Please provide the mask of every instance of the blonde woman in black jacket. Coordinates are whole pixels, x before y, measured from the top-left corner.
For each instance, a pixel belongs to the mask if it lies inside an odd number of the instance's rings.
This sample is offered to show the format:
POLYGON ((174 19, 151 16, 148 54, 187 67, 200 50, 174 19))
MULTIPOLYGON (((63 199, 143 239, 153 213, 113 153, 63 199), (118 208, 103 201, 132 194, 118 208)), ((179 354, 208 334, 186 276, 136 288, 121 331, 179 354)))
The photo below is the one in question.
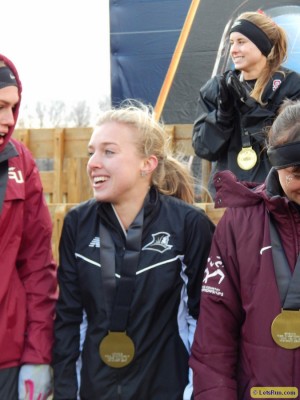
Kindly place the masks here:
POLYGON ((287 50, 287 38, 284 30, 265 14, 258 12, 247 12, 240 15, 234 23, 230 31, 230 53, 235 69, 216 76, 209 80, 200 90, 200 95, 198 101, 198 109, 193 131, 193 145, 195 152, 199 157, 213 162, 209 190, 214 197, 215 191, 212 181, 215 171, 230 170, 241 180, 253 182, 263 182, 271 167, 266 154, 265 142, 266 138, 266 130, 271 126, 281 104, 287 98, 294 100, 300 98, 300 75, 282 66, 286 58, 287 50))
POLYGON ((79 385, 76 376, 76 363, 80 354, 80 328, 83 310, 86 314, 87 328, 83 343, 80 377, 80 398, 91 400, 176 400, 191 399, 192 383, 189 379, 188 359, 198 316, 200 288, 214 228, 207 216, 193 205, 193 188, 191 176, 182 164, 169 154, 165 132, 161 124, 157 123, 150 109, 142 105, 129 107, 108 111, 101 117, 90 139, 89 146, 90 159, 87 168, 94 194, 94 198, 76 207, 66 216, 60 244, 60 264, 58 270, 60 291, 55 326, 54 371, 55 400, 75 399, 79 385))

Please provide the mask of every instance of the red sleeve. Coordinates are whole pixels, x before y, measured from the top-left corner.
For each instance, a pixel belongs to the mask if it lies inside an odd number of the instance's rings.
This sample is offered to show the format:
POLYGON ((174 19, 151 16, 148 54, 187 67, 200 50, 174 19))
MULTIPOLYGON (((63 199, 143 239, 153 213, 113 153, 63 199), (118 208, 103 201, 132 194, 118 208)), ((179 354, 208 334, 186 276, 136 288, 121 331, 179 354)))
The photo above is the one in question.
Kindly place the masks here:
POLYGON ((52 228, 52 223, 49 211, 43 195, 42 186, 38 170, 30 154, 27 149, 23 149, 24 154, 24 163, 26 175, 25 182, 25 203, 24 207, 22 239, 17 263, 19 275, 26 291, 27 309, 27 323, 25 344, 21 363, 48 364, 51 362, 53 339, 53 328, 55 308, 57 293, 56 265, 53 259, 51 246, 52 228))

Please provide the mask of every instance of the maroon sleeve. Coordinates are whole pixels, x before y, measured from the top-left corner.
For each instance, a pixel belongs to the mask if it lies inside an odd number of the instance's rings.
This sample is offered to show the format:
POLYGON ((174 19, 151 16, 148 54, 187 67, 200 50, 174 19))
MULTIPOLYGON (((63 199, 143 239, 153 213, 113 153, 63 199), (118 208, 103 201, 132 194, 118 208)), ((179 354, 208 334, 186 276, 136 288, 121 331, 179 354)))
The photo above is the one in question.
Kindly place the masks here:
POLYGON ((203 279, 199 317, 195 334, 190 363, 193 370, 194 400, 211 400, 215 399, 230 400, 237 400, 236 367, 237 369, 240 328, 243 318, 239 297, 239 281, 234 242, 234 236, 230 227, 230 221, 226 220, 227 211, 217 226, 203 279))
POLYGON ((52 227, 52 223, 49 211, 43 195, 42 186, 38 170, 28 150, 23 148, 24 164, 26 176, 25 200, 23 220, 23 229, 20 249, 18 257, 18 269, 20 278, 24 286, 26 292, 27 310, 27 322, 25 344, 21 363, 45 364, 49 364, 51 359, 53 340, 53 328, 55 308, 57 296, 57 288, 56 265, 53 259, 51 245, 52 227))

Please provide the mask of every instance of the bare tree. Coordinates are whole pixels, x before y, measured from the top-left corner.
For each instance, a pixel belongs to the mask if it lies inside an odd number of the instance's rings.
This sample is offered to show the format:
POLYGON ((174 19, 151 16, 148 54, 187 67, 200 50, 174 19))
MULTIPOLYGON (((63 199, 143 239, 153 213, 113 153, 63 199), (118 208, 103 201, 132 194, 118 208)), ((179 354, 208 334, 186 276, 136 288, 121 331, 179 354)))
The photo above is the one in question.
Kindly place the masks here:
POLYGON ((55 100, 57 101, 52 101, 49 106, 48 111, 49 122, 52 128, 53 127, 57 127, 61 126, 66 123, 64 121, 65 115, 66 105, 63 101, 59 100, 55 100))
POLYGON ((37 118, 37 120, 39 123, 39 127, 41 128, 45 126, 45 120, 46 112, 47 108, 45 104, 40 101, 39 100, 36 104, 35 110, 37 118))
POLYGON ((85 100, 83 101, 79 101, 75 104, 73 106, 70 113, 70 121, 74 123, 74 126, 79 127, 84 127, 89 126, 91 117, 91 112, 90 108, 85 100))
POLYGON ((17 123, 17 128, 31 128, 35 126, 36 127, 35 121, 36 119, 33 115, 30 110, 31 109, 28 104, 25 104, 21 106, 17 123))
POLYGON ((72 105, 67 104, 62 100, 53 100, 50 102, 45 103, 41 101, 36 102, 34 105, 30 106, 27 104, 22 105, 19 116, 17 127, 20 128, 52 128, 72 126, 77 127, 84 127, 92 125, 97 118, 97 114, 110 108, 111 104, 109 96, 105 96, 98 101, 95 106, 86 100, 78 101, 72 105))
POLYGON ((18 118, 16 127, 20 129, 25 129, 26 127, 26 118, 23 112, 23 110, 21 110, 20 114, 19 112, 19 116, 18 118))

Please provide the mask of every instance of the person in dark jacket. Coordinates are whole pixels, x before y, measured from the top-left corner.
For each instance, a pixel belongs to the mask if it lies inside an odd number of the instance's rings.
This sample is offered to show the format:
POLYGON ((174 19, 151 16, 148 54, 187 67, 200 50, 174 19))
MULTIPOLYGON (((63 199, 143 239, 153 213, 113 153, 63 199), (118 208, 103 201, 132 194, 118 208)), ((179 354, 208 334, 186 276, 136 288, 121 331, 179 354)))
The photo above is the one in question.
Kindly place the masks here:
MULTIPOLYGON (((277 388, 286 388, 294 398, 298 398, 297 392, 300 388, 300 319, 299 314, 300 302, 299 293, 300 245, 300 101, 287 105, 276 119, 270 131, 268 150, 269 159, 273 167, 270 171, 264 183, 251 188, 251 185, 238 181, 232 172, 224 171, 216 174, 215 181, 217 189, 216 204, 223 207, 228 207, 216 228, 202 286, 200 313, 191 355, 190 364, 194 373, 194 400, 249 400, 264 395, 263 388, 272 388, 274 396, 277 388)), ((285 398, 286 393, 277 391, 277 398, 285 398)))
POLYGON ((170 155, 163 127, 156 119, 150 106, 130 103, 108 111, 101 116, 89 142, 90 159, 87 168, 94 194, 94 198, 77 206, 68 213, 65 219, 60 244, 60 264, 58 270, 60 293, 56 311, 54 357, 54 400, 76 399, 78 388, 80 399, 97 400, 174 400, 191 399, 192 393, 191 371, 187 365, 199 310, 199 297, 204 270, 211 242, 214 226, 205 213, 193 204, 193 178, 181 162, 170 155), (81 354, 80 385, 77 378, 78 359, 81 354), (85 332, 81 321, 86 321, 85 332))
POLYGON ((192 144, 196 154, 201 158, 212 162, 211 176, 207 187, 213 198, 216 192, 213 183, 213 176, 217 171, 230 170, 241 180, 260 183, 264 181, 271 167, 266 152, 266 133, 277 114, 278 110, 284 99, 288 98, 294 100, 300 98, 300 75, 282 66, 287 54, 287 38, 284 30, 265 14, 258 12, 247 12, 240 15, 233 24, 230 31, 230 53, 235 69, 213 77, 200 89, 197 116, 194 123, 192 144))
POLYGON ((21 99, 22 86, 16 69, 12 62, 4 56, 0 54, 0 262, 1 272, 0 297, 0 398, 5 400, 46 399, 52 390, 51 362, 53 338, 53 323, 57 290, 56 265, 53 259, 51 247, 52 223, 44 196, 38 169, 28 149, 21 143, 12 137, 18 115, 21 99))

